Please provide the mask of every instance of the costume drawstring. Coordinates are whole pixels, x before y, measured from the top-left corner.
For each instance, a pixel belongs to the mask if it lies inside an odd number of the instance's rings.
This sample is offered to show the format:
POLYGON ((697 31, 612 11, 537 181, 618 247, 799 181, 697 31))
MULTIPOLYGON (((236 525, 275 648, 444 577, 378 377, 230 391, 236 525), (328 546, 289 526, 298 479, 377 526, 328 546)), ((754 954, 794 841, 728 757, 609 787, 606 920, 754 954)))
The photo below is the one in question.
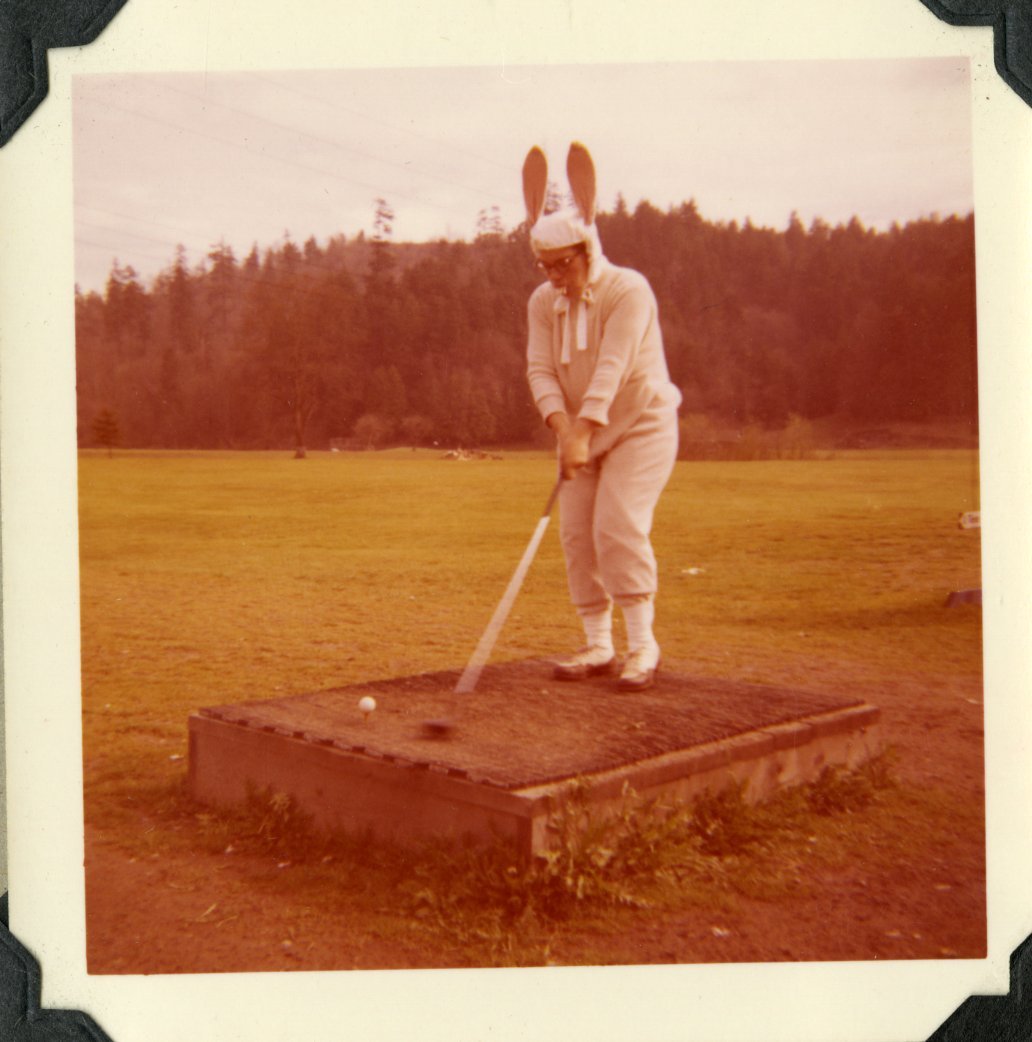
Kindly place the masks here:
POLYGON ((580 305, 577 309, 577 319, 574 331, 574 324, 570 320, 569 314, 571 306, 570 300, 565 295, 559 295, 556 299, 554 307, 556 313, 564 315, 563 328, 563 337, 560 362, 565 365, 569 365, 572 357, 571 341, 573 341, 576 351, 583 351, 587 349, 587 310, 592 301, 591 286, 584 289, 579 301, 580 305))

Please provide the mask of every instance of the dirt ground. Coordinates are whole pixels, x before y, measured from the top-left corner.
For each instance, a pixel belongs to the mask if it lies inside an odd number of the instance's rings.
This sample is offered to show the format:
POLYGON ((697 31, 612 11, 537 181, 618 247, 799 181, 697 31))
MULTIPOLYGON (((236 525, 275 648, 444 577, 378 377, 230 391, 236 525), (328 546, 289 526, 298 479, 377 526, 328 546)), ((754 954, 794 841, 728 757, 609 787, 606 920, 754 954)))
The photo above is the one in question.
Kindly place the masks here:
MULTIPOLYGON (((931 796, 921 806, 939 808, 914 825, 912 840, 898 842, 907 824, 882 840, 865 813, 841 827, 867 831, 848 859, 815 859, 798 870, 798 879, 772 896, 741 894, 723 906, 613 912, 613 916, 562 929, 551 945, 548 961, 557 964, 809 961, 984 957, 986 929, 982 690, 976 679, 898 675, 890 682, 867 683, 855 663, 810 673, 802 666, 797 681, 801 698, 843 704, 867 701, 881 708, 883 735, 898 756, 895 772, 902 790, 931 796)), ((461 952, 449 959, 427 948, 403 923, 361 929, 350 916, 328 917, 291 883, 292 865, 264 855, 210 851, 190 841, 191 817, 176 820, 142 808, 136 813, 139 835, 166 828, 177 835, 154 852, 127 853, 118 831, 86 825, 87 945, 91 974, 410 968, 464 964, 461 952)), ((513 699, 527 691, 526 665, 492 674, 491 686, 511 685, 513 699)), ((623 696, 631 716, 664 698, 661 685, 655 697, 623 696)), ((544 672, 535 697, 563 699, 566 685, 556 685, 544 672)), ((547 716, 529 715, 523 741, 533 747, 536 728, 550 727, 547 716)), ((670 671, 690 673, 690 663, 666 663, 670 671)))

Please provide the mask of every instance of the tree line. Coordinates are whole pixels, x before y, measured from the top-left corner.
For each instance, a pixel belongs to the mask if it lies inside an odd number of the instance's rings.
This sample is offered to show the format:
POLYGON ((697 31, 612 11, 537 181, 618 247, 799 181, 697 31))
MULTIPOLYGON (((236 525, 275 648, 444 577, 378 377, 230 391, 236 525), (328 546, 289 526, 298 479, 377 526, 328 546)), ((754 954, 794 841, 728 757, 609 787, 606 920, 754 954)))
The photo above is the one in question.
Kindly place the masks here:
MULTIPOLYGON (((362 447, 394 443, 463 446, 534 444, 542 433, 524 378, 526 301, 541 277, 533 265, 525 227, 505 231, 495 213, 482 213, 474 241, 395 243, 390 205, 377 199, 373 235, 296 243, 288 238, 238 259, 224 242, 213 246, 202 264, 189 268, 183 247, 148 287, 129 265, 113 264, 103 292, 75 292, 80 445, 110 444, 112 421, 122 444, 137 447, 236 449, 362 447)), ((876 232, 855 219, 833 227, 817 219, 807 229, 794 214, 784 230, 704 220, 692 201, 662 212, 644 200, 632 210, 620 199, 597 219, 607 257, 645 273, 657 294, 671 375, 684 394, 684 411, 730 426, 782 429, 791 419, 834 420, 853 425, 977 420, 973 216, 930 217, 876 232)))

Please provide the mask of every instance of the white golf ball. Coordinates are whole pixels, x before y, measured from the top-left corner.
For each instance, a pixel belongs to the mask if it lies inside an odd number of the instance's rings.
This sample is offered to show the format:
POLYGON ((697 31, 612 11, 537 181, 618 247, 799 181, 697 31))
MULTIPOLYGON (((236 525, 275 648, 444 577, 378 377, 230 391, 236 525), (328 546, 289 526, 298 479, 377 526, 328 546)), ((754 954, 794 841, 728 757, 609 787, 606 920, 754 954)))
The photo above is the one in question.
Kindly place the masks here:
POLYGON ((358 707, 363 714, 368 714, 375 710, 377 702, 372 696, 363 696, 358 703, 358 707))

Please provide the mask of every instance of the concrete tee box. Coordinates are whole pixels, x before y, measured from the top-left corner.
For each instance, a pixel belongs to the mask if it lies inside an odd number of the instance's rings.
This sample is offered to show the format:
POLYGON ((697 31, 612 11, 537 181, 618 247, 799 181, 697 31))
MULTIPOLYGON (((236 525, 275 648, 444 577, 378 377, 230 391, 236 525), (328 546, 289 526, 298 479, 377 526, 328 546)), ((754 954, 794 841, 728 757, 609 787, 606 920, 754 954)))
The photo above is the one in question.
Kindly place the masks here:
POLYGON ((763 800, 783 788, 815 781, 826 767, 855 768, 881 751, 879 709, 853 699, 666 674, 650 693, 616 696, 603 681, 541 689, 542 663, 516 663, 485 671, 482 691, 457 702, 451 688, 455 674, 427 674, 277 700, 263 700, 200 710, 189 718, 189 778, 192 794, 202 803, 225 807, 243 804, 251 792, 287 793, 318 830, 364 833, 402 843, 439 839, 506 844, 527 858, 550 846, 550 820, 574 792, 594 816, 619 811, 628 793, 673 803, 738 784, 749 801, 763 800), (418 729, 421 720, 443 717, 457 720, 453 738, 430 740, 418 729), (354 708, 362 695, 372 692, 386 712, 364 719, 354 708))

